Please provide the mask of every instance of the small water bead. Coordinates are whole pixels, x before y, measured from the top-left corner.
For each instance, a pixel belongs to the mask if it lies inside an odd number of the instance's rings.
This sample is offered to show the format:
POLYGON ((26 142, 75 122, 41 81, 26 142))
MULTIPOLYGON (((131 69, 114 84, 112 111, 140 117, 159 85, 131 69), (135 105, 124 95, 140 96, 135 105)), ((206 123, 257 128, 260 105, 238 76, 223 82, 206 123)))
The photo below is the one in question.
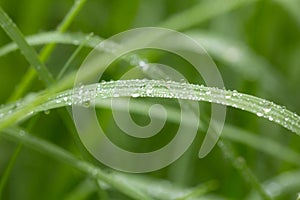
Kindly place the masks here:
POLYGON ((84 107, 89 108, 91 104, 90 100, 87 100, 82 103, 84 107))
POLYGON ((49 115, 50 114, 50 110, 46 110, 45 109, 44 114, 49 115))
POLYGON ((263 113, 258 112, 255 114, 259 117, 262 117, 263 115, 263 113))
POLYGON ((271 110, 271 108, 263 108, 263 110, 265 113, 269 113, 271 110))
POLYGON ((25 136, 25 134, 26 134, 24 130, 20 130, 19 133, 20 136, 25 136))
POLYGON ((211 90, 210 92, 209 90, 205 92, 207 95, 211 95, 211 90))
POLYGON ((231 99, 232 95, 233 94, 228 93, 225 95, 225 99, 231 99))
POLYGON ((238 92, 235 90, 232 91, 232 96, 237 97, 238 96, 238 92))
POLYGON ((136 98, 140 96, 140 94, 138 93, 133 93, 131 96, 131 97, 136 98))

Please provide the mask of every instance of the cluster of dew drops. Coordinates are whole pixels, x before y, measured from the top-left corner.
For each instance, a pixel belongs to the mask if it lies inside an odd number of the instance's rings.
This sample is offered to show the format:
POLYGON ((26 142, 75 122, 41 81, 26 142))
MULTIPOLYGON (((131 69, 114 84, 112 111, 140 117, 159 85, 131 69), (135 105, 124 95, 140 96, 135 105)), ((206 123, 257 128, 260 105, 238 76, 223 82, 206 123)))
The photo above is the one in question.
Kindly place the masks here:
MULTIPOLYGON (((81 85, 71 90, 65 91, 50 99, 45 103, 34 110, 30 113, 28 115, 38 112, 43 111, 47 114, 49 109, 65 106, 77 105, 87 107, 87 108, 95 104, 95 101, 105 98, 122 97, 130 97, 134 98, 141 97, 148 97, 171 98, 198 101, 205 101, 225 105, 255 113, 258 117, 262 117, 275 122, 300 135, 300 117, 296 114, 291 112, 284 107, 277 105, 272 102, 248 95, 239 93, 236 91, 225 90, 213 87, 207 87, 203 85, 190 84, 186 82, 177 82, 170 80, 159 80, 135 79, 132 80, 103 81, 99 83, 88 85, 81 85)), ((15 110, 22 106, 22 101, 0 108, 0 119, 7 115, 11 114, 15 110)), ((29 99, 29 96, 24 100, 29 99)))

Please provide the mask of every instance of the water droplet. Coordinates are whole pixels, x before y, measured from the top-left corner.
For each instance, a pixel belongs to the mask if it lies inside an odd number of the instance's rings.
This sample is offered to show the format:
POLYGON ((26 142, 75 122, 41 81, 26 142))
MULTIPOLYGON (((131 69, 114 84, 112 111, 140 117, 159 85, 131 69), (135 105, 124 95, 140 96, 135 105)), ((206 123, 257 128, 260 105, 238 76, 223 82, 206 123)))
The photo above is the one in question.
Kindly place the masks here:
POLYGON ((271 108, 265 108, 262 110, 266 113, 269 113, 271 110, 271 108))
POLYGON ((226 94, 225 97, 226 99, 230 99, 231 98, 231 94, 226 94))
POLYGON ((19 135, 22 136, 24 136, 26 134, 24 130, 20 130, 22 131, 19 131, 19 135))
POLYGON ((256 113, 258 117, 262 117, 263 115, 263 113, 258 112, 256 113))
POLYGON ((235 90, 232 91, 232 96, 234 96, 234 97, 238 96, 238 92, 235 90))
POLYGON ((290 118, 286 117, 284 119, 286 122, 290 120, 288 119, 290 118))
POLYGON ((270 116, 267 118, 271 121, 273 121, 273 117, 271 116, 270 116))
POLYGON ((51 114, 50 113, 50 110, 46 110, 43 112, 47 115, 51 114))
POLYGON ((135 98, 139 97, 141 95, 138 93, 133 93, 131 96, 135 98))
POLYGON ((87 100, 83 102, 83 106, 87 108, 89 108, 91 104, 90 100, 87 100))

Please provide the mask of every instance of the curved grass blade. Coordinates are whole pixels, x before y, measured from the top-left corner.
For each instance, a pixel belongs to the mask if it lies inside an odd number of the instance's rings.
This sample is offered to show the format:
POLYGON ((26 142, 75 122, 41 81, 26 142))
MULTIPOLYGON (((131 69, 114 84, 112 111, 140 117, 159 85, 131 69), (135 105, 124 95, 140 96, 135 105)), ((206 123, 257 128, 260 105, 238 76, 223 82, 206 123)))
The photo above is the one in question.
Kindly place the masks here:
POLYGON ((0 110, 0 116, 3 116, 0 120, 0 130, 14 124, 23 118, 41 110, 42 109, 47 110, 56 107, 75 104, 82 105, 84 106, 86 101, 91 101, 95 98, 120 97, 124 96, 141 97, 151 97, 168 98, 183 99, 195 101, 203 101, 215 103, 233 107, 253 113, 260 117, 265 118, 278 124, 299 135, 300 135, 300 117, 296 114, 288 110, 284 107, 277 105, 272 102, 253 96, 232 91, 192 84, 160 80, 119 80, 89 85, 82 88, 78 88, 74 91, 70 90, 61 93, 54 96, 44 94, 37 97, 28 102, 28 99, 15 105, 11 105, 0 110), (80 91, 85 94, 84 96, 79 94, 80 91))
MULTIPOLYGON (((277 73, 268 61, 257 55, 244 45, 234 40, 217 35, 213 33, 207 32, 194 31, 186 33, 198 42, 216 59, 221 61, 238 73, 248 80, 261 82, 262 87, 267 92, 271 93, 276 97, 277 97, 278 90, 283 93, 287 93, 287 87, 284 87, 285 81, 281 74, 277 73), (258 74, 264 74, 265 76, 263 80, 258 74)), ((84 42, 88 36, 88 35, 80 33, 70 33, 48 32, 38 34, 26 37, 27 40, 30 45, 41 45, 49 43, 55 43, 76 45, 83 44, 87 47, 94 48, 104 39, 97 36, 93 36, 86 42, 84 42)), ((13 42, 0 48, 0 56, 5 55, 19 48, 13 42)), ((291 98, 284 98, 285 102, 290 102, 291 98)), ((284 97, 289 95, 282 95, 284 97)))

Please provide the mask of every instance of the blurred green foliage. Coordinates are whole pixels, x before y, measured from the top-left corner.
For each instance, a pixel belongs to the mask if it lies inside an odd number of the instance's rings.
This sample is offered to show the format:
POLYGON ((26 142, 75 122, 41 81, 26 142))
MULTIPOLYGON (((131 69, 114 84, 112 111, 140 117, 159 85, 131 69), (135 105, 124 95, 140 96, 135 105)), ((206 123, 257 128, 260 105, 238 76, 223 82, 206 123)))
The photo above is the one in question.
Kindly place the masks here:
MULTIPOLYGON (((300 2, 296 0, 279 0, 241 1, 232 9, 219 11, 235 0, 225 1, 193 0, 188 1, 178 0, 131 0, 127 1, 117 0, 88 0, 66 32, 89 34, 91 31, 97 36, 105 38, 132 28, 148 26, 164 26, 180 30, 200 40, 217 64, 227 88, 271 100, 295 112, 300 114, 299 93, 300 78, 300 11, 300 2), (232 59, 232 51, 241 56, 236 59, 232 59), (192 24, 185 28, 185 23, 192 24), (180 20, 175 20, 178 15, 180 20)), ((229 108, 226 121, 229 127, 224 137, 225 142, 229 143, 235 153, 243 158, 259 181, 275 199, 296 199, 300 184, 295 178, 298 174, 299 162, 293 162, 289 158, 285 159, 280 149, 274 149, 273 142, 283 148, 287 148, 297 155, 300 153, 300 140, 298 136, 275 124, 249 113, 229 108), (243 136, 244 132, 266 142, 259 145, 249 144, 256 139, 247 138, 246 142, 243 136)), ((253 185, 249 184, 226 157, 220 148, 215 148, 205 159, 198 159, 197 155, 205 133, 204 129, 199 131, 196 140, 186 153, 172 165, 158 171, 135 177, 124 175, 124 179, 138 188, 139 181, 155 193, 154 185, 158 185, 162 191, 166 191, 168 197, 161 195, 161 199, 165 199, 184 188, 191 188, 195 192, 199 186, 213 181, 217 183, 204 188, 208 193, 202 199, 256 199, 253 185), (168 180, 172 187, 164 182, 159 179, 168 180)), ((2 199, 130 199, 115 188, 100 186, 92 179, 69 166, 23 146, 16 159, 3 190, 2 199)), ((26 36, 54 30, 75 2, 69 0, 61 1, 55 0, 1 0, 0 5, 26 36)), ((46 114, 41 113, 20 125, 34 135, 67 149, 75 155, 79 155, 102 168, 107 168, 83 152, 73 132, 63 123, 59 113, 63 109, 58 109, 46 114)), ((112 139, 119 145, 138 152, 158 149, 169 141, 179 126, 173 122, 168 122, 160 135, 150 141, 131 141, 129 137, 124 137, 115 124, 110 109, 98 109, 101 122, 112 139)), ((30 66, 19 51, 14 51, 0 58, 0 103, 5 104, 30 66)), ((58 44, 45 64, 55 77, 77 47, 69 44, 58 44)), ((193 77, 193 73, 188 64, 170 54, 140 52, 141 55, 152 61, 164 63, 181 69, 195 83, 201 83, 201 77, 193 77)), ((2 177, 18 144, 0 137, 0 177, 2 177)), ((106 71, 105 80, 116 79, 133 66, 120 61, 115 68, 106 71)), ((78 67, 92 48, 84 47, 72 62, 72 71, 78 67)), ((178 101, 161 99, 140 99, 148 103, 159 101, 163 104, 178 108, 178 101)), ((141 115, 132 113, 132 118, 140 125, 147 124, 149 120, 147 113, 141 115)), ((45 88, 41 80, 35 80, 28 92, 38 91, 45 88)), ((0 47, 12 42, 3 30, 0 30, 0 47)), ((199 103, 202 115, 209 115, 209 104, 199 103)), ((39 52, 43 45, 39 45, 34 47, 39 52)))

